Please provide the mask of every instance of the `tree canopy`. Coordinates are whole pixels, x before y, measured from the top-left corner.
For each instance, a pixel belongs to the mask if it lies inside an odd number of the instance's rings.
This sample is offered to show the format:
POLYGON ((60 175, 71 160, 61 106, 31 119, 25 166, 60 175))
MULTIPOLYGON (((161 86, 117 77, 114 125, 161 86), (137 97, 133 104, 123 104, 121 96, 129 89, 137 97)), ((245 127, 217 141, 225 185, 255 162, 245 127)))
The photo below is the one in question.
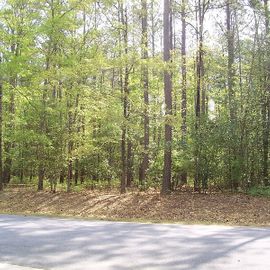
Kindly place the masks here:
POLYGON ((160 188, 163 194, 185 185, 192 185, 197 192, 205 191, 211 186, 233 190, 246 189, 253 186, 266 186, 270 185, 269 172, 270 106, 270 61, 269 0, 163 0, 102 0, 0 0, 0 189, 7 183, 34 183, 40 191, 48 183, 54 191, 57 183, 64 184, 69 192, 76 186, 119 186, 122 193, 131 187, 145 189, 151 186, 160 188))

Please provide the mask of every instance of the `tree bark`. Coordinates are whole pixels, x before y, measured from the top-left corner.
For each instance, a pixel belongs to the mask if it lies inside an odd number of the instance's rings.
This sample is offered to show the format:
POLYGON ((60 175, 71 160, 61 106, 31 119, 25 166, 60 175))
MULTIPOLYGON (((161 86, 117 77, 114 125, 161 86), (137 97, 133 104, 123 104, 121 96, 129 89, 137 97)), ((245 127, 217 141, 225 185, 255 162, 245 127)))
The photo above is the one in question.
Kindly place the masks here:
POLYGON ((133 180, 133 158, 132 143, 129 138, 127 141, 127 176, 126 187, 131 187, 133 180))
MULTIPOLYGON (((15 128, 14 122, 15 118, 15 89, 17 86, 17 76, 16 72, 15 75, 11 70, 11 73, 9 81, 11 87, 10 91, 10 95, 9 110, 8 109, 9 116, 9 120, 7 124, 7 128, 13 133, 13 131, 15 128)), ((3 168, 3 175, 4 181, 5 183, 9 183, 11 179, 12 167, 12 151, 15 145, 14 141, 12 140, 5 143, 5 149, 6 157, 3 168)), ((15 57, 16 59, 19 55, 19 46, 17 42, 15 42, 15 43, 11 45, 11 52, 15 57)), ((11 28, 11 31, 12 35, 16 36, 15 34, 15 30, 11 28)))
POLYGON ((164 46, 164 61, 167 65, 164 74, 164 85, 165 107, 165 129, 164 152, 164 165, 162 186, 161 193, 166 194, 170 193, 171 189, 171 179, 172 171, 171 173, 172 161, 172 123, 171 125, 172 117, 172 79, 171 72, 168 66, 171 61, 172 38, 171 19, 171 0, 164 0, 164 26, 163 30, 164 30, 163 34, 164 46))
MULTIPOLYGON (((128 98, 129 94, 129 70, 126 62, 125 65, 123 77, 122 70, 122 66, 120 73, 121 87, 123 106, 123 113, 124 121, 122 129, 121 149, 122 169, 120 190, 121 194, 126 192, 127 178, 127 168, 127 141, 128 131, 127 124, 129 116, 129 102, 128 98)), ((124 50, 124 54, 127 55, 128 53, 128 28, 127 7, 124 8, 123 3, 119 3, 119 22, 123 25, 123 30, 119 34, 119 42, 121 46, 123 38, 124 50)))
POLYGON ((195 145, 195 168, 194 187, 194 191, 200 192, 201 188, 202 179, 201 170, 201 165, 200 134, 201 116, 204 109, 204 96, 202 99, 203 77, 203 34, 204 12, 204 0, 203 0, 203 4, 200 0, 198 2, 198 11, 196 11, 197 37, 197 46, 198 46, 196 58, 196 89, 195 112, 195 132, 196 136, 195 145))
MULTIPOLYGON (((182 29, 181 42, 182 40, 181 49, 182 62, 181 64, 182 82, 181 86, 182 90, 181 105, 181 114, 182 122, 181 129, 182 141, 183 149, 186 150, 187 138, 187 79, 186 58, 186 0, 182 0, 181 7, 181 15, 182 29)), ((181 178, 181 184, 186 184, 187 182, 187 171, 184 169, 182 169, 181 178)))
POLYGON ((42 164, 39 165, 38 174, 38 191, 42 191, 43 189, 44 178, 45 174, 45 170, 42 164))
MULTIPOLYGON (((2 79, 0 74, 0 191, 4 190, 3 189, 3 174, 2 169, 3 163, 3 159, 2 138, 2 132, 3 118, 2 101, 3 96, 3 92, 2 79)), ((0 59, 0 66, 1 64, 1 57, 0 59)))
POLYGON ((270 35, 269 26, 269 13, 268 0, 264 0, 265 30, 265 34, 266 44, 265 48, 266 52, 265 61, 265 84, 264 95, 262 103, 263 107, 262 109, 263 131, 263 181, 265 186, 269 186, 270 185, 269 176, 269 169, 268 171, 269 163, 269 146, 270 124, 270 70, 269 72, 270 64, 270 55, 269 51, 270 41, 269 33, 270 35))
POLYGON ((71 104, 71 100, 70 102, 71 97, 67 97, 68 99, 67 103, 68 115, 68 163, 67 182, 67 192, 70 192, 71 190, 71 184, 73 176, 73 171, 72 173, 73 168, 72 155, 73 146, 72 131, 72 118, 71 104))
MULTIPOLYGON (((43 92, 42 97, 42 108, 40 118, 40 122, 39 124, 41 133, 46 133, 47 127, 46 123, 47 119, 46 120, 47 95, 47 91, 48 79, 45 79, 43 92)), ((38 161, 39 161, 38 172, 38 191, 44 190, 43 189, 43 184, 45 173, 44 161, 45 155, 45 149, 44 144, 37 148, 39 148, 38 161)), ((49 68, 49 61, 47 60, 46 70, 50 69, 49 68)))
POLYGON ((228 93, 229 111, 230 127, 230 131, 231 141, 229 145, 229 172, 231 187, 232 190, 236 190, 238 186, 238 180, 236 176, 237 174, 235 164, 237 157, 237 152, 236 147, 237 143, 236 128, 236 114, 235 95, 234 91, 235 85, 235 70, 234 66, 235 58, 235 37, 234 28, 232 24, 232 6, 231 0, 227 0, 226 5, 226 19, 227 41, 228 58, 227 67, 227 77, 228 93))
MULTIPOLYGON (((142 65, 142 80, 144 95, 144 135, 143 156, 143 160, 141 165, 140 182, 143 185, 146 178, 147 171, 149 166, 149 74, 147 64, 148 63, 144 62, 142 65)), ((148 57, 148 19, 147 4, 147 0, 142 0, 141 4, 142 6, 142 60, 147 61, 148 57)))

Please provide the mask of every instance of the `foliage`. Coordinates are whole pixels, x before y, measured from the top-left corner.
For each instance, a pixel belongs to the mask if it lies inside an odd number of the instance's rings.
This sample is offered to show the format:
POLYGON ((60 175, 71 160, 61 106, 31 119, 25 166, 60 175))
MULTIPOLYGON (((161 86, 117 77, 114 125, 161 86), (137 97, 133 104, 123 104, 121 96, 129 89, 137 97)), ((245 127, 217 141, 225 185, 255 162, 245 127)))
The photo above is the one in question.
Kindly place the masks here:
POLYGON ((249 194, 253 196, 257 196, 270 197, 270 188, 268 187, 252 187, 254 188, 250 188, 248 191, 248 195, 249 194))
MULTIPOLYGON (((159 1, 147 1, 147 10, 141 10, 141 1, 121 1, 111 0, 97 1, 85 0, 81 1, 71 0, 66 1, 8 0, 0 6, 0 82, 3 87, 2 159, 3 163, 3 174, 1 178, 4 182, 35 183, 58 184, 58 188, 66 186, 79 190, 85 187, 115 186, 123 177, 131 181, 131 185, 143 190, 149 187, 159 187, 163 179, 164 137, 164 124, 172 125, 173 130, 172 153, 172 187, 182 186, 181 177, 187 172, 189 183, 197 178, 200 192, 215 184, 233 190, 255 186, 251 193, 268 193, 268 188, 256 188, 269 185, 269 132, 270 128, 269 63, 269 7, 236 1, 232 7, 233 48, 229 47, 229 31, 222 15, 217 19, 218 25, 210 27, 214 20, 208 16, 223 12, 225 17, 228 1, 217 1, 205 9, 206 30, 202 31, 201 44, 197 42, 199 29, 194 1, 186 1, 187 9, 188 50, 185 58, 187 98, 186 138, 182 139, 182 103, 183 79, 180 71, 183 58, 181 54, 180 30, 175 27, 170 61, 166 65, 162 59, 161 37, 162 27, 159 1), (163 82, 165 69, 172 75, 173 89, 173 115, 165 115, 163 82), (148 38, 146 43, 142 44, 143 37, 141 23, 143 14, 148 11, 148 38), (146 116, 149 116, 149 144, 144 146, 146 116), (146 153, 148 159, 145 179, 141 179, 142 164, 146 153), (144 79, 147 74, 149 105, 145 101, 145 88, 144 79), (198 84, 200 89, 200 116, 196 115, 198 90, 198 84), (203 71, 200 79, 198 73, 198 62, 200 51, 203 71), (232 65, 228 66, 232 49, 233 53, 232 65), (142 52, 147 52, 148 57, 142 57, 142 52)), ((181 24, 181 1, 176 0, 172 9, 175 26, 181 24)))

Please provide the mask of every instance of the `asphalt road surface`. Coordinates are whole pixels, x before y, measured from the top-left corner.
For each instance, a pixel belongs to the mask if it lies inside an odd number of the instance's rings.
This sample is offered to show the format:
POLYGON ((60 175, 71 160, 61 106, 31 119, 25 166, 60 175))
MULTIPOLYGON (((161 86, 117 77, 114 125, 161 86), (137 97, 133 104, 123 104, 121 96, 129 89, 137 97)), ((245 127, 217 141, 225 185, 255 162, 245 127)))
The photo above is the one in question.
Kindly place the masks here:
POLYGON ((41 269, 74 270, 172 270, 192 269, 209 270, 215 269, 220 270, 226 269, 245 270, 270 270, 270 228, 231 227, 223 226, 142 224, 118 222, 87 221, 51 218, 0 215, 0 270, 32 270, 41 269))

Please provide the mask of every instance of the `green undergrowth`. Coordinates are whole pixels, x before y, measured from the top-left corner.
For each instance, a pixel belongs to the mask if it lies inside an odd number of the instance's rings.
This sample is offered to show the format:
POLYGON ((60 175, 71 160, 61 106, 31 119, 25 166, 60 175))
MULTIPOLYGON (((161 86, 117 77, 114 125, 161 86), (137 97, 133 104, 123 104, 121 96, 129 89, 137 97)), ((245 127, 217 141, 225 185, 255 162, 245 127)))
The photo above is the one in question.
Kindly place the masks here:
POLYGON ((266 197, 270 197, 270 187, 252 187, 252 188, 248 190, 248 194, 254 196, 266 197))

